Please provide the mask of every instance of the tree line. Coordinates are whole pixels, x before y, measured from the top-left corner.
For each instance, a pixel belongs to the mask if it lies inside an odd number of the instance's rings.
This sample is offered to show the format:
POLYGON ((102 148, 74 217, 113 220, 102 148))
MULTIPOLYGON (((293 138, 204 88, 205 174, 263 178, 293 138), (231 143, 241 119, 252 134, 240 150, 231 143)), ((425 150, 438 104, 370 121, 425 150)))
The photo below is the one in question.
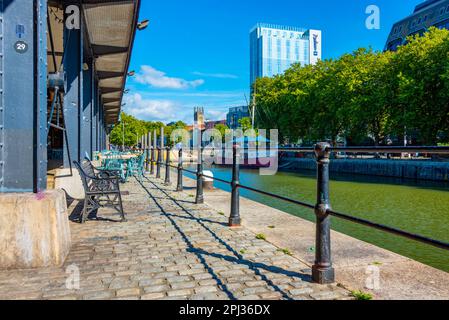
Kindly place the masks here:
POLYGON ((311 143, 328 139, 334 145, 343 141, 350 145, 371 145, 402 144, 406 136, 416 145, 435 145, 449 142, 449 31, 432 28, 422 36, 418 35, 407 39, 407 43, 394 52, 379 52, 363 48, 339 58, 320 61, 315 65, 302 66, 296 63, 283 74, 270 78, 259 78, 253 87, 256 99, 256 123, 259 128, 278 129, 281 141, 311 143))
POLYGON ((120 122, 116 124, 110 134, 110 143, 117 146, 122 146, 124 139, 124 146, 129 147, 136 146, 141 137, 151 133, 153 138, 153 133, 156 129, 158 139, 160 139, 161 128, 164 128, 164 135, 169 145, 170 145, 170 137, 172 132, 177 129, 186 129, 188 125, 181 121, 176 122, 170 125, 166 125, 161 122, 157 122, 140 120, 126 113, 122 112, 120 122))

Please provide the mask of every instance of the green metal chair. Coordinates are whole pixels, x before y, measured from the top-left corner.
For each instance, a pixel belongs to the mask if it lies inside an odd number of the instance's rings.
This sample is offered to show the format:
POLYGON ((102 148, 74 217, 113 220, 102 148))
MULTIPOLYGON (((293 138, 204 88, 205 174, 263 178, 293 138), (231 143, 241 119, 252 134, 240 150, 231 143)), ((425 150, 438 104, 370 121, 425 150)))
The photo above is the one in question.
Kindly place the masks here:
POLYGON ((124 161, 120 159, 115 159, 107 158, 109 159, 105 159, 102 167, 104 170, 115 171, 116 171, 120 173, 120 177, 122 182, 126 182, 126 178, 127 179, 125 170, 124 161))
POLYGON ((140 157, 134 158, 133 158, 128 162, 127 177, 133 176, 135 177, 141 182, 143 178, 144 174, 144 168, 145 156, 143 155, 138 156, 140 157))

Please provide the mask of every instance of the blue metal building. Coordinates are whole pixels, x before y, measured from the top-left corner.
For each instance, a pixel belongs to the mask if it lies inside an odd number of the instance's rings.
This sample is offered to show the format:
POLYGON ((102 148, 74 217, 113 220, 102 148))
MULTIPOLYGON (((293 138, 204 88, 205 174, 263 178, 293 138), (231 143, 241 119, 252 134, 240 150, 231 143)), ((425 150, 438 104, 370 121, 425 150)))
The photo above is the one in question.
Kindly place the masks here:
POLYGON ((0 44, 0 192, 36 192, 46 189, 47 171, 53 167, 70 167, 72 161, 81 159, 107 147, 107 137, 111 126, 118 122, 134 38, 137 27, 140 0, 4 0, 0 0, 0 26, 2 35, 0 44))

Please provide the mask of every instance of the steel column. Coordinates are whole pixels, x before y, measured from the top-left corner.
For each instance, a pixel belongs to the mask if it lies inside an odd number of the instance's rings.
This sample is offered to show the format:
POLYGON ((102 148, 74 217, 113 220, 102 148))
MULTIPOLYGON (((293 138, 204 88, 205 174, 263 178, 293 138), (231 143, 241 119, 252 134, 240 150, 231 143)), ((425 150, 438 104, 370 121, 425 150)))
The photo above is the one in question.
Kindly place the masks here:
POLYGON ((46 189, 47 153, 47 63, 47 0, 41 0, 31 1, 27 0, 18 0, 14 1, 1 1, 0 18, 1 35, 0 40, 0 192, 37 192, 46 189))
POLYGON ((70 167, 67 150, 68 147, 73 161, 80 161, 80 117, 82 101, 81 93, 82 91, 82 80, 83 48, 83 39, 81 30, 64 28, 64 47, 66 48, 64 69, 66 74, 66 85, 64 99, 64 111, 67 133, 68 146, 64 146, 64 167, 70 167))
POLYGON ((312 268, 312 278, 314 282, 322 284, 327 284, 335 282, 335 274, 331 258, 330 219, 329 210, 331 210, 329 195, 329 180, 330 144, 326 143, 320 143, 315 146, 315 152, 317 164, 317 202, 315 207, 316 221, 316 252, 315 263, 312 268))
POLYGON ((83 71, 83 81, 82 88, 83 92, 82 97, 81 121, 80 132, 81 141, 80 143, 81 147, 80 152, 81 153, 80 157, 84 158, 87 154, 91 160, 92 158, 92 111, 93 107, 92 105, 93 69, 93 63, 94 62, 90 61, 86 64, 89 66, 89 69, 83 71))

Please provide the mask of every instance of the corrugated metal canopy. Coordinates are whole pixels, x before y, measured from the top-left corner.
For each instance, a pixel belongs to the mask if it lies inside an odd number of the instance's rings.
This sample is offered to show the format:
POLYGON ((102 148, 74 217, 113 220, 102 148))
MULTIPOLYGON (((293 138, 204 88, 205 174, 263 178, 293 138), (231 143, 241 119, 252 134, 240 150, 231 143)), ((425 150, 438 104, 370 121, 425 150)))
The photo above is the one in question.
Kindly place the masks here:
POLYGON ((87 32, 95 60, 95 66, 98 77, 100 80, 99 85, 104 105, 107 123, 112 124, 118 121, 130 57, 137 23, 140 0, 83 0, 83 8, 87 32))

